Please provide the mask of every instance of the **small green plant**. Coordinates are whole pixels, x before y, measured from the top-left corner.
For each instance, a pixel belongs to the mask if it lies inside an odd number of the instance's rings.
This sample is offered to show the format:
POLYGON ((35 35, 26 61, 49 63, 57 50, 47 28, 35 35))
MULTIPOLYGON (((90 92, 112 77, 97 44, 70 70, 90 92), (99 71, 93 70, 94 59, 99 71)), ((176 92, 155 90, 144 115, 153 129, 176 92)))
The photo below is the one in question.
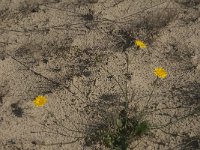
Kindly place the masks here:
MULTIPOLYGON (((91 130, 90 131, 88 135, 86 136, 85 141, 87 146, 91 146, 93 144, 99 143, 103 145, 112 150, 127 150, 132 141, 142 136, 147 133, 150 129, 150 125, 147 121, 143 120, 142 119, 142 115, 139 115, 142 113, 133 112, 135 113, 132 117, 130 114, 130 110, 128 106, 129 101, 128 98, 128 90, 127 79, 125 85, 126 83, 125 90, 116 78, 107 70, 102 67, 105 70, 111 75, 112 75, 115 81, 118 85, 120 89, 123 94, 123 99, 125 100, 122 104, 122 108, 117 112, 112 112, 110 116, 110 114, 103 114, 102 118, 103 118, 104 122, 100 125, 98 125, 95 129, 91 130)), ((128 65, 129 61, 128 59, 128 55, 126 55, 127 69, 127 74, 128 72, 128 65)))
POLYGON ((133 140, 139 137, 140 137, 146 133, 150 130, 150 125, 147 121, 143 121, 134 116, 133 117, 129 117, 128 114, 124 108, 123 111, 122 109, 117 117, 108 118, 107 123, 107 124, 103 126, 99 126, 96 130, 96 131, 89 135, 86 139, 86 143, 94 143, 99 142, 109 148, 113 150, 127 150, 128 147, 133 140))
POLYGON ((148 122, 144 121, 141 121, 134 117, 128 117, 126 110, 122 110, 120 113, 119 117, 114 120, 109 128, 106 129, 108 130, 103 132, 105 133, 101 135, 103 140, 103 143, 108 147, 112 149, 119 150, 126 150, 133 139, 143 135, 144 134, 148 132, 150 128, 148 122))

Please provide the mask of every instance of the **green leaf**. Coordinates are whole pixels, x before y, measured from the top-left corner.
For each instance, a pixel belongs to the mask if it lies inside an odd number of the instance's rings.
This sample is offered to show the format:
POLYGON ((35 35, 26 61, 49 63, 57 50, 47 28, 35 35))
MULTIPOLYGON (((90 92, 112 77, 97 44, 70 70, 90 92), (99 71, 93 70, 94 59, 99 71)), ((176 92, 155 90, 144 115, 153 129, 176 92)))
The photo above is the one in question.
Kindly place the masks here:
POLYGON ((120 129, 123 125, 123 124, 121 120, 119 119, 117 119, 116 122, 117 125, 120 129))
POLYGON ((136 128, 135 133, 136 135, 140 136, 145 133, 149 131, 150 127, 149 129, 149 124, 145 121, 144 121, 139 124, 138 125, 136 128))

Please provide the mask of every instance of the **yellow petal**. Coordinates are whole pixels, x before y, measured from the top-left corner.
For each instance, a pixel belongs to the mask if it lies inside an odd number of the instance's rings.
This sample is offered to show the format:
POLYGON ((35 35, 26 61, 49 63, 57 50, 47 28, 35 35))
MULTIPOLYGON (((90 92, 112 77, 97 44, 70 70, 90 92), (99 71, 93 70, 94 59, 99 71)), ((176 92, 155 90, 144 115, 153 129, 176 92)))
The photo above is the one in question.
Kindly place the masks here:
POLYGON ((34 105, 37 107, 41 107, 44 106, 47 100, 46 97, 40 95, 36 97, 34 101, 34 105))
POLYGON ((157 67, 159 68, 155 68, 154 73, 157 77, 162 78, 166 78, 167 76, 167 72, 161 67, 157 67))
POLYGON ((147 46, 143 41, 139 40, 135 40, 135 45, 139 47, 140 48, 146 48, 147 46))

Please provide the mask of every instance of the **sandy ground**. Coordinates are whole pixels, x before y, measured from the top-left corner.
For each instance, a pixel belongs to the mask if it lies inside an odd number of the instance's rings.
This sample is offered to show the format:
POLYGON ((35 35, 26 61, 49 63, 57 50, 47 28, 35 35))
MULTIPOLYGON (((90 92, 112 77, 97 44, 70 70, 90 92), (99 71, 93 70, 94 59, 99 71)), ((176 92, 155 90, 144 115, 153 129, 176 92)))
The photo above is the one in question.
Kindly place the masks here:
POLYGON ((168 73, 167 78, 159 81, 156 86, 149 105, 148 110, 158 110, 147 114, 146 119, 153 124, 160 125, 167 123, 196 110, 196 114, 187 117, 183 120, 160 129, 152 129, 150 134, 133 141, 131 147, 137 150, 193 150, 200 149, 200 118, 199 114, 200 104, 200 0, 194 0, 119 0, 0 0, 0 150, 76 150, 107 149, 98 145, 86 147, 82 138, 85 134, 87 124, 94 123, 99 119, 94 106, 98 105, 108 110, 105 103, 100 104, 101 100, 112 104, 112 111, 116 108, 117 101, 123 101, 122 92, 112 76, 113 74, 124 88, 127 66, 125 54, 129 56, 128 71, 129 75, 128 86, 129 95, 134 95, 130 102, 130 107, 139 111, 143 109, 152 90, 152 83, 156 78, 153 73, 154 67, 164 67, 168 73), (33 101, 39 94, 47 97, 47 104, 43 107, 37 108, 33 105, 33 101), (148 46, 144 49, 138 49, 133 43, 134 39, 142 39, 148 46), (77 137, 81 138, 75 142, 66 144, 71 141, 75 141, 77 137), (48 111, 52 111, 54 118, 48 111), (105 70, 109 70, 110 74, 105 70))

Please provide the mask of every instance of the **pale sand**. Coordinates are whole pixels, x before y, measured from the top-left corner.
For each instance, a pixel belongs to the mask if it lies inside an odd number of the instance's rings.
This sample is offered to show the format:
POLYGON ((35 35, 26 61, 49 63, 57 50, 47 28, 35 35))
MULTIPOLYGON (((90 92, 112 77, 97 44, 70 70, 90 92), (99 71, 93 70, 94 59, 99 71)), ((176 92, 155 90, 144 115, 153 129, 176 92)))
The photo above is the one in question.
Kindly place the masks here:
MULTIPOLYGON (((171 117, 178 117, 188 113, 190 108, 182 108, 186 106, 194 108, 200 105, 200 7, 198 0, 194 0, 186 6, 183 1, 147 0, 101 0, 87 5, 88 0, 48 0, 4 0, 0 0, 0 122, 0 149, 5 150, 75 150, 104 149, 97 145, 92 147, 85 147, 83 139, 71 144, 44 146, 40 145, 43 141, 47 144, 54 143, 65 143, 85 135, 65 130, 70 129, 84 131, 86 126, 82 125, 99 120, 96 115, 92 120, 94 109, 85 106, 99 101, 102 94, 110 93, 117 95, 116 100, 123 100, 120 89, 114 79, 109 80, 109 74, 100 67, 103 66, 118 78, 123 87, 125 82, 126 62, 122 47, 118 46, 121 40, 122 44, 124 36, 119 34, 119 28, 131 32, 131 37, 141 39, 148 44, 147 49, 138 49, 132 45, 126 49, 129 57, 129 71, 132 75, 128 85, 129 93, 135 92, 135 96, 130 103, 130 107, 135 106, 137 110, 142 110, 147 103, 148 95, 152 89, 152 83, 156 78, 153 73, 154 68, 160 66, 166 69, 168 73, 168 78, 159 81, 151 100, 152 108, 161 110, 148 115, 146 119, 153 123, 158 125, 167 123, 171 117), (39 95, 45 95, 48 101, 44 108, 35 108, 32 101, 39 95), (53 119, 48 117, 45 109, 52 111, 65 127, 53 125, 53 119), (95 22, 86 21, 80 16, 87 13, 89 9, 94 11, 95 17, 95 22), (48 129, 41 125, 46 121, 51 125, 48 129), (48 132, 59 132, 66 135, 60 135, 48 132), (172 107, 180 106, 180 109, 172 109, 172 107), (96 56, 102 59, 96 62, 96 56), (173 86, 182 88, 173 90, 173 86), (61 83, 58 86, 54 82, 61 83), (34 133, 41 131, 47 132, 34 133)), ((150 134, 132 142, 132 148, 137 144, 136 150, 159 150, 180 149, 180 145, 184 145, 184 139, 200 136, 200 118, 199 114, 162 129, 171 133, 176 133, 181 136, 173 136, 158 130, 152 130, 150 134)), ((193 144, 197 149, 198 139, 193 144)), ((117 109, 114 104, 111 110, 117 109)))

